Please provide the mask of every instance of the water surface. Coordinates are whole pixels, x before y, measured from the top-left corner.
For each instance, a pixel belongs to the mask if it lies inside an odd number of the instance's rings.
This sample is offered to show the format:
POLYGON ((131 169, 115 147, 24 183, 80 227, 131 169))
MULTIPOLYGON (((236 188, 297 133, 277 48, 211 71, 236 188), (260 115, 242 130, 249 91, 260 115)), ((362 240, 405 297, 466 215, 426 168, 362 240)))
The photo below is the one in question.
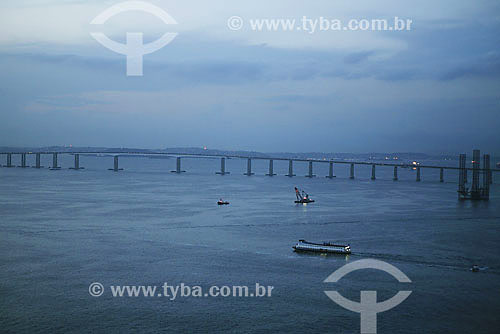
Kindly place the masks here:
MULTIPOLYGON (((0 322, 3 333, 81 333, 96 332, 201 333, 212 332, 243 333, 258 332, 359 333, 359 315, 339 307, 324 294, 324 290, 337 290, 347 297, 359 301, 359 290, 378 290, 379 300, 390 298, 399 290, 413 290, 412 295, 398 307, 378 315, 378 333, 497 333, 499 329, 500 293, 500 194, 498 184, 493 185, 490 202, 474 203, 457 201, 456 173, 445 171, 445 183, 439 183, 439 170, 422 170, 422 182, 415 182, 415 170, 399 170, 400 182, 392 181, 392 168, 377 168, 377 181, 370 181, 370 166, 356 168, 356 180, 347 179, 349 165, 336 167, 337 179, 327 180, 328 164, 315 166, 316 178, 305 178, 307 164, 295 164, 295 179, 282 176, 288 172, 288 162, 275 161, 275 177, 266 177, 267 161, 253 161, 255 176, 245 177, 246 161, 233 159, 227 161, 228 176, 214 175, 221 163, 215 159, 182 159, 184 174, 169 173, 175 166, 175 159, 120 158, 121 173, 111 172, 112 158, 81 157, 81 163, 87 169, 79 171, 67 170, 72 163, 71 156, 60 156, 61 170, 0 168, 0 322), (94 281, 105 285, 141 285, 184 284, 206 286, 271 284, 274 288, 271 298, 181 298, 171 301, 166 298, 113 298, 108 290, 99 298, 89 296, 88 287, 94 281), (396 266, 412 279, 410 287, 381 272, 366 270, 351 273, 336 284, 323 284, 327 276, 347 262, 365 258, 380 259, 396 266), (295 254, 290 247, 301 238, 313 241, 349 242, 354 252, 351 256, 320 256, 295 254), (294 204, 294 185, 306 189, 317 202, 306 206, 294 204), (232 204, 220 208, 215 203, 221 196, 232 204), (473 264, 488 268, 478 273, 468 271, 473 264)), ((45 157, 44 166, 50 165, 49 157, 45 157)))

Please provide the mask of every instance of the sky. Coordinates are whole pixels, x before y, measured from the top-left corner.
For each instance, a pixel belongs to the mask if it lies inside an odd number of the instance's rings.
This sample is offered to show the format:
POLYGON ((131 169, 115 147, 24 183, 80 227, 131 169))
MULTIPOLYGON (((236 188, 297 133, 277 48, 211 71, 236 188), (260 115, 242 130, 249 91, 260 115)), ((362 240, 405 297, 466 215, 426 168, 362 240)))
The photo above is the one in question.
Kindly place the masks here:
POLYGON ((470 152, 474 147, 493 154, 500 154, 500 2, 493 0, 468 1, 318 0, 228 1, 218 0, 146 1, 167 13, 178 24, 167 24, 155 15, 137 10, 117 14, 101 25, 91 24, 92 20, 108 8, 124 1, 64 0, 1 0, 0 10, 0 146, 37 146, 60 145, 150 148, 205 146, 213 149, 301 152, 416 152, 433 153, 470 152), (257 31, 252 29, 252 19, 294 19, 301 24, 303 17, 313 20, 337 20, 345 24, 352 19, 387 19, 391 25, 395 17, 412 21, 411 30, 398 31, 300 30, 257 31), (144 43, 154 42, 168 32, 177 34, 169 44, 153 53, 143 56, 143 76, 126 76, 127 57, 103 46, 90 35, 99 31, 118 43, 125 43, 127 33, 140 32, 144 34, 144 43), (242 28, 234 31, 228 27, 228 18, 241 17, 242 28))

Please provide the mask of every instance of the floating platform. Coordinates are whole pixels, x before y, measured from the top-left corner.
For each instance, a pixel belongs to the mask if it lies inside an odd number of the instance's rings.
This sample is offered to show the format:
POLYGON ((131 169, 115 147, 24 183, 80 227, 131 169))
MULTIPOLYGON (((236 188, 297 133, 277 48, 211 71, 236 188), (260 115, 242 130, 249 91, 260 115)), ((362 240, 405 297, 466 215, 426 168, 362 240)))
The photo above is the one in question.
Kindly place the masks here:
POLYGON ((299 204, 303 204, 314 203, 315 201, 316 200, 307 199, 303 199, 301 200, 296 200, 295 203, 299 204))

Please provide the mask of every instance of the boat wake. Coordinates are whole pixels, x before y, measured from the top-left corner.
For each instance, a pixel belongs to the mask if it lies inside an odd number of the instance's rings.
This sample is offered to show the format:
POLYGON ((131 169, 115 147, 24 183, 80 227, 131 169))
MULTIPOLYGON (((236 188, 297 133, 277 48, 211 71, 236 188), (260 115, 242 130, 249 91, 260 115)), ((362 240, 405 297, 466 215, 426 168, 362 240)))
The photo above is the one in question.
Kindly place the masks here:
MULTIPOLYGON (((445 260, 441 261, 429 261, 422 258, 402 255, 387 254, 379 253, 374 253, 356 252, 351 254, 351 257, 371 258, 385 260, 389 262, 395 262, 413 264, 420 265, 428 267, 433 267, 454 270, 462 271, 466 271, 470 269, 470 263, 474 263, 474 259, 463 259, 466 263, 463 262, 459 263, 454 263, 446 262, 445 260)), ((500 275, 500 270, 485 266, 480 267, 480 271, 486 271, 493 274, 500 275)))
MULTIPOLYGON (((176 226, 172 226, 162 227, 161 229, 175 230, 178 229, 185 229, 208 228, 216 228, 239 227, 255 227, 278 226, 283 226, 306 225, 311 225, 311 222, 295 222, 293 223, 288 222, 284 223, 273 223, 251 224, 231 224, 209 225, 204 225, 176 226)), ((359 221, 331 221, 333 222, 314 223, 314 226, 328 225, 337 224, 353 224, 361 222, 359 221)))

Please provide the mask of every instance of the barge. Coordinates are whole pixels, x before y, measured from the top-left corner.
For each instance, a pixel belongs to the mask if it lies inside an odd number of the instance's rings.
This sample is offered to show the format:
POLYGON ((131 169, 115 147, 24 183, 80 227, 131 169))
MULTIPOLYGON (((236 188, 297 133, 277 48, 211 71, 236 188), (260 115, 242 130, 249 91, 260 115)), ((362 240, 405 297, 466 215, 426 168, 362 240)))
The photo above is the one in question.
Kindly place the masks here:
POLYGON ((320 243, 314 243, 306 241, 302 239, 293 247, 294 251, 299 252, 313 252, 324 253, 347 254, 351 254, 351 250, 350 245, 344 245, 336 244, 328 242, 320 243))

